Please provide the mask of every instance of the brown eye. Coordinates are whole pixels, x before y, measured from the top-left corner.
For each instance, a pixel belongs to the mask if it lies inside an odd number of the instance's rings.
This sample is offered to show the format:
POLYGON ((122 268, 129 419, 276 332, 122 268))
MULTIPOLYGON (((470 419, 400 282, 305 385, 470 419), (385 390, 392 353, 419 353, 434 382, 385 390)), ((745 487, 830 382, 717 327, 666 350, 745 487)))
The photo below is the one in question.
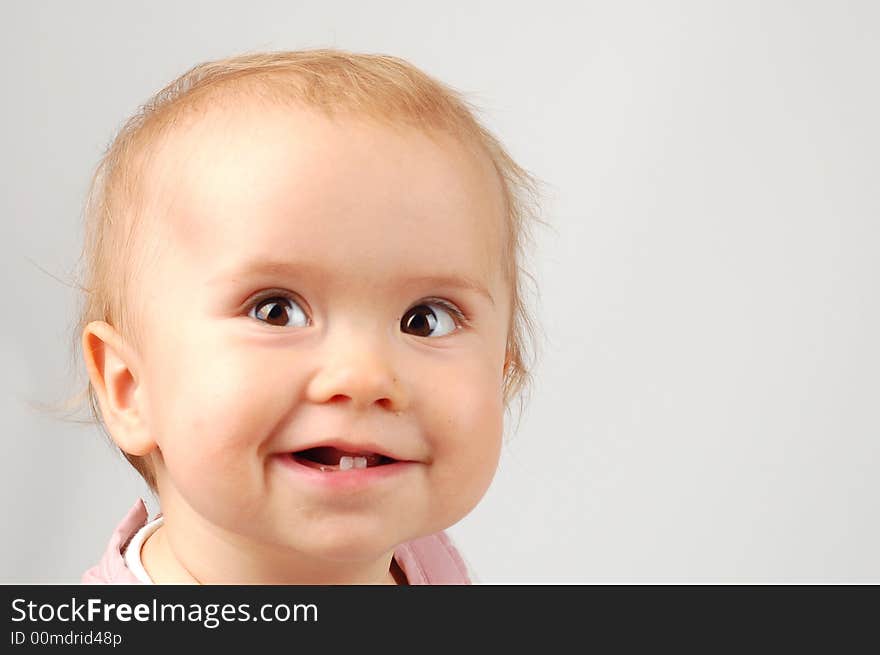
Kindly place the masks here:
POLYGON ((459 327, 453 316, 460 316, 457 311, 450 307, 437 303, 422 303, 408 310, 401 320, 401 328, 405 331, 421 337, 436 336, 444 336, 454 331, 459 327), (442 331, 442 334, 434 334, 433 331, 439 326, 442 331))
POLYGON ((299 321, 306 324, 308 319, 300 321, 300 319, 305 319, 305 315, 294 300, 290 298, 279 296, 264 299, 255 304, 251 314, 252 317, 260 321, 274 326, 287 327, 291 325, 291 321, 299 321))

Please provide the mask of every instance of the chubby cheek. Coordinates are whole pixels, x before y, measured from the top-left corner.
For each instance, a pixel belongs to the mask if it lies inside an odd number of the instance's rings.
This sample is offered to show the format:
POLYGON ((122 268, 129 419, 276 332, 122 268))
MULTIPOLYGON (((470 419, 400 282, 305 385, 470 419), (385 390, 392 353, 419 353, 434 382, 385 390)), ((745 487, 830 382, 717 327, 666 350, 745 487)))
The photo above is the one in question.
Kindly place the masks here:
POLYGON ((486 492, 496 472, 501 448, 503 432, 503 404, 500 380, 490 369, 476 369, 461 377, 456 385, 451 386, 440 402, 435 403, 432 408, 429 432, 434 440, 431 445, 434 461, 431 471, 431 482, 435 507, 448 524, 458 521, 476 505, 486 492))
POLYGON ((213 343, 208 334, 200 340, 187 340, 188 347, 169 349, 163 354, 164 366, 157 367, 150 394, 155 422, 155 435, 171 482, 196 505, 199 497, 211 497, 239 507, 257 503, 262 487, 262 446, 280 420, 278 409, 283 387, 271 380, 266 368, 257 358, 244 356, 243 352, 213 343))

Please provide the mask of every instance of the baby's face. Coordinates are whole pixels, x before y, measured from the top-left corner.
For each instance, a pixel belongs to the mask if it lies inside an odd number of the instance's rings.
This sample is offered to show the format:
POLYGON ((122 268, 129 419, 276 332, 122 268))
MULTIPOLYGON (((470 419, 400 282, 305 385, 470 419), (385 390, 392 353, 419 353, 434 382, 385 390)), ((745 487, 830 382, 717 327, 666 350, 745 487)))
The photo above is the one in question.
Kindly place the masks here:
POLYGON ((488 160, 475 158, 446 136, 439 145, 414 129, 399 133, 368 122, 345 119, 335 122, 308 112, 263 109, 211 115, 161 154, 152 191, 168 217, 160 220, 158 259, 145 270, 143 385, 150 429, 160 451, 159 483, 166 520, 232 536, 237 544, 350 561, 386 553, 398 543, 446 528, 466 515, 485 493, 497 467, 503 428, 503 371, 511 299, 501 271, 503 206, 500 185, 488 160))

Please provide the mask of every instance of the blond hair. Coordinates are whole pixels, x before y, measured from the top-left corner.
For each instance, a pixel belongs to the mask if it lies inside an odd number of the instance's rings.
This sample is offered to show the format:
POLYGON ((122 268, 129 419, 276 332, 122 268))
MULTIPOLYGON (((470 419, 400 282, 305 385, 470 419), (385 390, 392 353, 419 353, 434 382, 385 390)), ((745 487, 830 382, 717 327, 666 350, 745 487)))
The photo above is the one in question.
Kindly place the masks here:
MULTIPOLYGON (((94 171, 84 210, 85 234, 81 260, 83 282, 79 317, 73 333, 74 361, 79 361, 83 330, 91 321, 104 321, 116 327, 126 342, 139 349, 142 343, 136 307, 131 299, 131 290, 144 260, 143 248, 137 249, 145 222, 141 216, 146 193, 142 182, 156 147, 186 117, 217 101, 244 97, 276 103, 297 103, 332 115, 342 110, 392 124, 408 124, 426 131, 437 130, 452 134, 465 146, 489 156, 499 176, 505 200, 507 237, 502 255, 503 273, 511 288, 511 311, 504 369, 504 406, 509 409, 511 399, 522 394, 531 384, 531 373, 525 357, 535 351, 535 323, 526 305, 523 275, 535 281, 522 265, 532 241, 531 223, 544 223, 538 215, 540 181, 515 163, 495 137, 476 120, 476 108, 458 92, 401 59, 385 55, 352 53, 334 48, 262 53, 250 53, 196 65, 153 96, 118 131, 94 171)), ((109 438, 91 380, 66 406, 81 407, 87 397, 91 418, 109 438)), ((155 493, 157 485, 147 458, 123 454, 155 493)))

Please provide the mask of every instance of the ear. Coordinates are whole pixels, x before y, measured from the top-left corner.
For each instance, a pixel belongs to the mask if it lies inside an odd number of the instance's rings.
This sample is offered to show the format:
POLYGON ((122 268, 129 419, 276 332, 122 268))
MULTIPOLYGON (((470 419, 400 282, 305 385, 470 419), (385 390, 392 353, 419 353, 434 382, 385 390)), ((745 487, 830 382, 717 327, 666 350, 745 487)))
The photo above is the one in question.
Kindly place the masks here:
POLYGON ((126 453, 136 456, 143 456, 155 449, 156 444, 148 428, 145 388, 139 384, 138 372, 140 363, 135 352, 126 345, 117 331, 105 321, 92 321, 85 327, 82 337, 82 348, 89 376, 99 401, 102 417, 115 443, 126 453))

